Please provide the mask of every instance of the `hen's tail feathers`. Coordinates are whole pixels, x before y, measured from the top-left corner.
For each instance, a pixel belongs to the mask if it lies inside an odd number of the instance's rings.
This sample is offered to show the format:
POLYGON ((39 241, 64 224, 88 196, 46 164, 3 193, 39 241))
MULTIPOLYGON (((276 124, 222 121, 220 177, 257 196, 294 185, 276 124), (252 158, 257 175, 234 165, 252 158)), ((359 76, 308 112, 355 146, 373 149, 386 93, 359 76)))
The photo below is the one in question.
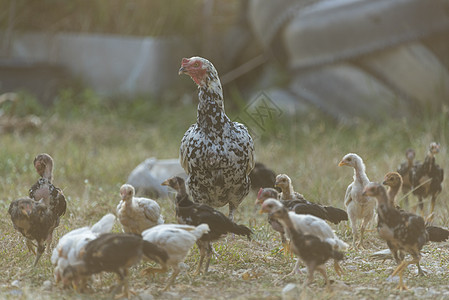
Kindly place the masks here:
POLYGON ((201 238, 203 235, 204 234, 209 232, 210 230, 209 225, 207 224, 201 224, 192 231, 189 232, 195 236, 197 240, 201 238))
POLYGON ((444 229, 440 227, 432 226, 427 226, 426 229, 429 235, 429 241, 434 242, 441 242, 446 241, 449 237, 449 230, 444 229))
POLYGON ((168 258, 168 255, 166 251, 160 247, 155 244, 152 243, 145 240, 143 240, 143 253, 147 258, 156 262, 160 264, 165 264, 168 258))
POLYGON ((238 235, 247 236, 248 240, 251 240, 251 234, 253 233, 251 229, 243 225, 239 225, 234 223, 234 225, 231 231, 233 233, 238 235))
POLYGON ((328 216, 327 220, 335 224, 338 224, 339 222, 348 220, 348 215, 346 211, 342 209, 330 206, 326 206, 324 207, 326 211, 328 216))
POLYGON ((113 214, 107 214, 101 218, 98 222, 91 227, 91 231, 94 233, 98 234, 102 234, 111 232, 116 218, 113 214))
POLYGON ((349 245, 343 241, 335 237, 336 238, 326 238, 325 241, 326 242, 330 244, 334 250, 336 250, 343 251, 348 249, 349 245))

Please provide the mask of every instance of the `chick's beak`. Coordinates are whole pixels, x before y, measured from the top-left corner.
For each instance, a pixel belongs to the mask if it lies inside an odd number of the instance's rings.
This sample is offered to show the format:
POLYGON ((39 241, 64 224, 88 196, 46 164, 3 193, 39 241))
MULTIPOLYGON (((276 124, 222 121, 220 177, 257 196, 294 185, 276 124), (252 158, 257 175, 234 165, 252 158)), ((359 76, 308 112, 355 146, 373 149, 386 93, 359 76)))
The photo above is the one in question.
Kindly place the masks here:
POLYGON ((343 161, 342 161, 337 165, 339 166, 343 166, 347 165, 347 163, 343 161))
POLYGON ((178 75, 185 74, 187 74, 187 69, 184 67, 182 65, 178 72, 178 75))
POLYGON ((384 185, 388 184, 387 183, 387 181, 385 180, 381 183, 384 185))

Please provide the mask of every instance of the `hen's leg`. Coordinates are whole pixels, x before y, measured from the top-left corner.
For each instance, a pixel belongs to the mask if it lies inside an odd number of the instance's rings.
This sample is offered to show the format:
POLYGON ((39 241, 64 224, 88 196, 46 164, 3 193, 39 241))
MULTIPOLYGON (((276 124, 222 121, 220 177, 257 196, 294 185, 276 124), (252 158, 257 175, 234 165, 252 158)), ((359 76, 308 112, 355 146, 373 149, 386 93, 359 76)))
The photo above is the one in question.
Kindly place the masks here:
POLYGON ((229 204, 229 219, 232 221, 234 221, 234 215, 236 208, 236 206, 234 204, 230 203, 229 204))

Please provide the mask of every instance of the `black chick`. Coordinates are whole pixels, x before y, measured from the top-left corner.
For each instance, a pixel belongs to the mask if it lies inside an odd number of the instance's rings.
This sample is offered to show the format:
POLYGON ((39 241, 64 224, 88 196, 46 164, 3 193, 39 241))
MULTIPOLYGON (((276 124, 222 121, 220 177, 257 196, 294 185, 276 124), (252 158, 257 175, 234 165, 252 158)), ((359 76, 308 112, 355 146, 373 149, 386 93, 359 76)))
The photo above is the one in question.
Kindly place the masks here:
POLYGON ((363 195, 366 196, 376 197, 378 204, 377 208, 378 216, 378 232, 380 237, 386 241, 388 246, 396 261, 400 263, 391 276, 399 275, 400 279, 398 289, 403 290, 407 288, 403 281, 403 273, 409 264, 417 264, 419 274, 424 275, 419 263, 421 256, 420 252, 422 248, 429 240, 429 235, 426 229, 425 223, 423 218, 414 214, 405 212, 394 207, 387 197, 387 193, 385 189, 381 184, 371 182, 364 188, 363 195), (413 259, 408 261, 397 255, 402 251, 407 252, 411 255, 413 259))
POLYGON ((229 218, 220 212, 207 205, 193 202, 189 195, 187 193, 184 179, 178 176, 174 176, 166 180, 162 184, 170 187, 177 191, 176 202, 176 216, 179 223, 197 226, 204 223, 209 225, 210 231, 202 236, 197 242, 200 252, 200 260, 197 268, 194 274, 199 274, 205 257, 206 257, 205 273, 207 273, 212 253, 213 252, 211 242, 217 240, 227 233, 232 233, 245 236, 249 239, 252 232, 249 228, 243 225, 239 225, 235 223, 229 218))
POLYGON ((274 187, 276 179, 276 173, 272 170, 267 168, 264 164, 259 162, 255 162, 255 165, 253 169, 249 175, 249 177, 251 181, 251 186, 252 190, 256 192, 257 191, 261 188, 268 187, 274 187))
MULTIPOLYGON (((330 206, 326 206, 319 204, 307 201, 301 194, 294 192, 291 194, 295 196, 293 196, 289 199, 280 199, 279 193, 275 189, 269 188, 264 188, 258 195, 258 200, 261 205, 265 199, 270 198, 279 199, 283 205, 287 207, 289 211, 293 211, 298 214, 309 214, 330 222, 336 224, 348 220, 348 215, 346 211, 342 209, 330 206)), ((278 175, 276 183, 282 190, 287 189, 291 186, 290 180, 285 174, 286 178, 282 177, 278 175)))
POLYGON ((406 196, 405 197, 405 203, 407 207, 408 205, 408 194, 411 190, 413 185, 412 180, 414 175, 415 169, 414 161, 415 157, 415 152, 412 148, 408 148, 405 154, 406 158, 405 162, 401 163, 397 170, 397 172, 401 175, 403 180, 402 191, 406 196))
POLYGON ((41 202, 37 202, 30 198, 26 197, 12 201, 8 210, 15 229, 21 233, 26 239, 26 244, 30 252, 36 255, 33 267, 36 266, 42 254, 45 250, 47 238, 53 232, 55 221, 55 217, 51 211, 41 202), (34 239, 37 243, 37 248, 35 252, 34 248, 36 246, 32 243, 34 239))
POLYGON ((442 168, 435 163, 435 155, 439 152, 440 146, 437 142, 432 142, 429 147, 429 150, 427 154, 423 163, 416 164, 413 179, 412 181, 414 190, 413 194, 417 196, 419 200, 419 206, 422 212, 423 210, 423 199, 431 195, 431 205, 430 214, 432 214, 434 210, 436 199, 438 195, 442 190, 442 183, 444 176, 444 172, 442 168))
POLYGON ((52 213, 54 217, 53 229, 49 233, 47 244, 50 247, 52 239, 53 230, 59 225, 60 219, 66 212, 67 203, 64 195, 61 189, 58 188, 52 184, 53 176, 53 160, 51 156, 45 153, 43 153, 36 156, 33 163, 37 173, 41 176, 35 184, 29 189, 29 197, 36 201, 40 201, 46 205, 52 213))
POLYGON ((345 256, 341 252, 334 250, 330 244, 313 235, 303 233, 295 228, 289 216, 288 209, 285 207, 280 207, 275 210, 270 212, 271 216, 279 221, 290 236, 291 242, 291 248, 294 254, 298 256, 307 267, 308 277, 306 284, 310 284, 313 280, 315 270, 318 270, 323 276, 326 282, 326 288, 330 284, 324 264, 331 258, 337 261, 343 260, 345 256))
POLYGON ((81 263, 67 267, 63 273, 64 280, 73 282, 76 289, 76 282, 84 277, 104 271, 116 273, 119 277, 119 286, 123 288, 123 294, 115 296, 117 298, 124 297, 128 298, 129 294, 128 269, 139 262, 143 256, 164 266, 168 258, 166 251, 153 243, 143 240, 140 235, 121 233, 106 233, 91 241, 85 247, 81 263))

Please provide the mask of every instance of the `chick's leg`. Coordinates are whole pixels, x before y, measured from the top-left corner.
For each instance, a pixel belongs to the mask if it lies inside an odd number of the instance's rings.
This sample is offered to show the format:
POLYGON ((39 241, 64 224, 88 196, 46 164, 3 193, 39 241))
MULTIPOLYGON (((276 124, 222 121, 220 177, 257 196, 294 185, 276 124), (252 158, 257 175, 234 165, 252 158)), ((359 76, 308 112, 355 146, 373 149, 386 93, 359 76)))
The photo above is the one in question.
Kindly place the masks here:
POLYGON ((45 250, 45 244, 42 244, 38 243, 37 250, 37 252, 36 257, 34 262, 33 267, 37 267, 36 266, 40 258, 45 250))
POLYGON ((330 282, 324 265, 322 265, 318 267, 317 270, 321 273, 325 280, 326 284, 326 289, 329 290, 330 288, 330 282))
POLYGON ((404 284, 403 279, 403 273, 410 264, 415 264, 419 263, 419 258, 414 258, 413 260, 407 261, 403 261, 396 269, 392 274, 392 276, 400 275, 399 276, 399 283, 397 287, 400 290, 406 290, 408 289, 406 285, 404 284))
POLYGON ((167 272, 167 266, 165 265, 163 265, 162 268, 155 268, 149 267, 141 271, 141 273, 140 273, 142 276, 147 275, 154 275, 156 273, 163 273, 167 272))
POLYGON ((431 201, 430 214, 429 212, 430 216, 434 211, 436 200, 436 195, 432 195, 431 201))
POLYGON ((211 258, 213 251, 212 247, 210 243, 207 243, 206 254, 206 263, 204 271, 204 273, 207 273, 208 271, 209 266, 211 258))
POLYGON ((334 269, 338 277, 339 276, 340 277, 343 273, 344 275, 344 271, 341 267, 338 261, 336 260, 334 260, 334 269))
POLYGON ((26 239, 26 245, 29 251, 35 255, 36 255, 36 252, 34 248, 37 245, 34 245, 32 241, 30 239, 26 239))
POLYGON ((207 242, 199 241, 197 241, 197 243, 200 253, 200 259, 197 268, 193 274, 195 276, 200 274, 202 265, 204 260, 206 253, 207 242))
POLYGON ((357 249, 357 242, 359 238, 358 234, 357 225, 357 219, 354 213, 350 212, 349 213, 349 218, 350 224, 352 231, 353 239, 353 243, 352 247, 355 249, 357 249))
POLYGON ((179 266, 175 266, 177 267, 174 267, 173 272, 169 279, 168 280, 166 285, 162 291, 167 291, 174 282, 177 276, 180 272, 180 270, 179 266))

